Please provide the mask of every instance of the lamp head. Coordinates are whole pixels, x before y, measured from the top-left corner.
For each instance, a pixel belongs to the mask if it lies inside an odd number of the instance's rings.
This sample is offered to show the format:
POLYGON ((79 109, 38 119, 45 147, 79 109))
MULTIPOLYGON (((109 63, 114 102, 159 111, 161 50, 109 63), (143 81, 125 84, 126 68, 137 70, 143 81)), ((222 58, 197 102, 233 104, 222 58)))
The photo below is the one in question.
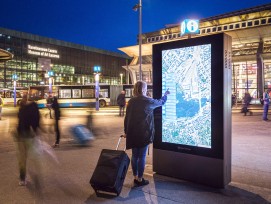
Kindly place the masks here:
POLYGON ((140 7, 139 4, 136 4, 133 8, 134 11, 137 11, 139 8, 140 7))

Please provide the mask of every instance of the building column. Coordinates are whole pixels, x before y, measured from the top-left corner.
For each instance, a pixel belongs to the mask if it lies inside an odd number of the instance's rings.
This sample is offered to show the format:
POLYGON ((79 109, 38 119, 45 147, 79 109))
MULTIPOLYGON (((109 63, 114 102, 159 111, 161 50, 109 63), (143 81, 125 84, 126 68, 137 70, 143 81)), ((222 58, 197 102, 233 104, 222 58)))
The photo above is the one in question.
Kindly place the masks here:
POLYGON ((7 79, 6 72, 7 66, 5 61, 4 64, 4 88, 7 88, 7 84, 6 79, 7 79))
POLYGON ((264 88, 264 73, 263 60, 263 56, 262 58, 264 44, 262 38, 259 43, 259 45, 257 51, 256 57, 257 65, 257 97, 261 97, 263 96, 264 88))

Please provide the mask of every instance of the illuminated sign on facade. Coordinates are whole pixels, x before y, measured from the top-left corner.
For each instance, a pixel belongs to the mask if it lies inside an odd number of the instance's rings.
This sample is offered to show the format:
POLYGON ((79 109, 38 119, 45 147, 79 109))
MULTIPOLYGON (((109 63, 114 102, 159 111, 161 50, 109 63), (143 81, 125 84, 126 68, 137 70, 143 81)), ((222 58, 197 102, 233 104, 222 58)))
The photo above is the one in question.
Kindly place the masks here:
POLYGON ((195 20, 188 19, 184 20, 181 24, 181 35, 188 34, 198 34, 199 32, 199 20, 195 20))
POLYGON ((28 54, 33 55, 41 56, 43 57, 56 58, 60 58, 60 55, 59 55, 57 50, 49 48, 45 48, 36 46, 28 45, 28 54))

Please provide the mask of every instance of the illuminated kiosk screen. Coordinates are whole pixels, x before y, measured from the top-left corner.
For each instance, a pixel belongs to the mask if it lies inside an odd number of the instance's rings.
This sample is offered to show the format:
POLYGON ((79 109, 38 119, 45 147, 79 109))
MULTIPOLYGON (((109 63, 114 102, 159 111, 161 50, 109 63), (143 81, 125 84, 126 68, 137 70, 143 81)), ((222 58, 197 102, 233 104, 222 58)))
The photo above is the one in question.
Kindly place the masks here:
POLYGON ((207 148, 212 148, 211 137, 211 44, 203 44, 205 45, 200 45, 167 50, 162 50, 162 94, 169 88, 170 92, 167 103, 162 108, 162 142, 176 144, 207 148))

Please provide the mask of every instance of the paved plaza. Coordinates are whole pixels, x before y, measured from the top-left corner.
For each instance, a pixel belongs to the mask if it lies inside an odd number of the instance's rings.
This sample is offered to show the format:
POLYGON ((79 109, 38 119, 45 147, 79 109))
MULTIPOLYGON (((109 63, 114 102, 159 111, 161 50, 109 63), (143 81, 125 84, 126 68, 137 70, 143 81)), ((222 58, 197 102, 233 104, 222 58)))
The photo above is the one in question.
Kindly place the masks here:
MULTIPOLYGON (((158 203, 164 204, 179 203, 226 203, 271 203, 271 122, 262 121, 260 111, 255 111, 252 116, 243 116, 237 109, 233 110, 232 119, 232 182, 224 189, 218 189, 168 177, 156 174, 152 170, 152 146, 150 149, 150 153, 147 157, 147 163, 144 177, 150 181, 149 185, 137 188, 133 186, 133 178, 130 165, 120 197, 108 196, 97 197, 94 191, 89 184, 89 180, 93 172, 102 148, 114 149, 119 137, 123 132, 123 117, 118 117, 117 109, 102 110, 97 114, 93 109, 93 129, 96 139, 88 146, 83 147, 76 144, 69 128, 76 124, 86 124, 90 111, 78 109, 64 110, 60 121, 62 137, 60 147, 54 150, 57 161, 48 156, 41 159, 41 168, 35 168, 34 163, 30 161, 28 167, 28 183, 26 187, 18 186, 18 168, 16 156, 16 147, 9 131, 15 127, 16 119, 16 109, 7 109, 3 111, 3 117, 0 124, 0 203, 7 204, 23 203, 32 204, 46 203, 50 204, 103 203, 127 203, 131 204, 158 203), (38 178, 40 186, 35 182, 38 178)), ((42 109, 42 125, 45 131, 41 136, 51 145, 54 140, 53 120, 46 118, 42 109)), ((127 150, 128 155, 131 156, 131 151, 127 150)))

